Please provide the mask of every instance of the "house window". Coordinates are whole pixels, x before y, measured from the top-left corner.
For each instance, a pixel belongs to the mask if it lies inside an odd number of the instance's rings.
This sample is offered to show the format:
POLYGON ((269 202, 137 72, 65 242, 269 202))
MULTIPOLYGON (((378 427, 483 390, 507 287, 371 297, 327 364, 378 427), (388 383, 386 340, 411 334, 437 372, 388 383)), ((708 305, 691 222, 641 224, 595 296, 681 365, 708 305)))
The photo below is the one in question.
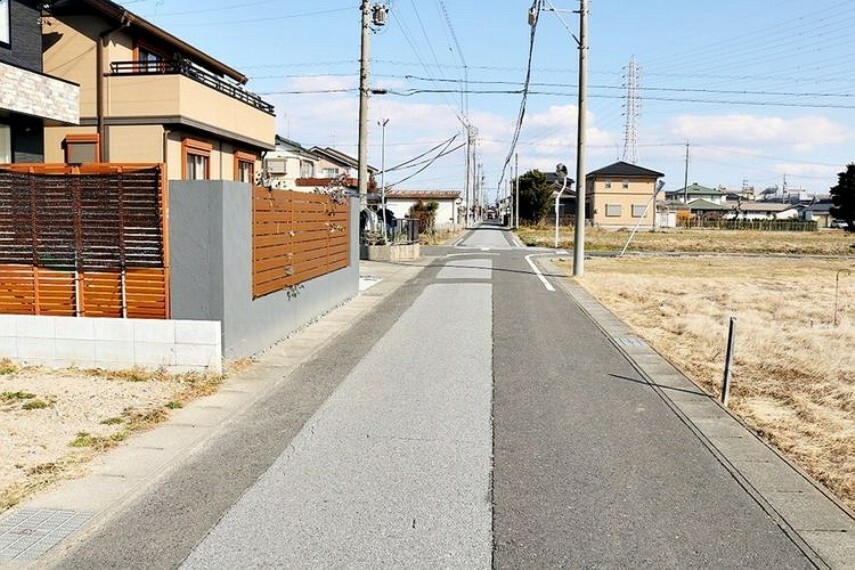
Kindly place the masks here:
POLYGON ((325 168, 323 171, 324 177, 329 178, 334 178, 340 175, 340 173, 341 173, 339 168, 335 167, 336 168, 325 168))
POLYGON ((645 211, 646 207, 642 204, 632 204, 632 217, 636 218, 640 218, 644 216, 645 211))
POLYGON ((76 164, 100 162, 100 139, 98 134, 70 134, 65 137, 64 143, 65 151, 65 162, 69 164, 76 164))
POLYGON ((254 184, 254 173, 256 156, 254 154, 238 151, 235 154, 235 179, 240 182, 254 184))
POLYGON ((267 172, 272 175, 283 175, 287 173, 286 164, 286 159, 267 159, 267 172))
POLYGON ((629 181, 628 179, 624 179, 622 183, 622 188, 624 189, 628 189, 629 187, 629 181))
POLYGON ((315 178, 315 167, 314 163, 307 161, 301 161, 301 178, 315 178))
POLYGON ((163 63, 165 58, 163 54, 139 42, 135 49, 135 60, 138 64, 137 68, 138 72, 145 73, 155 73, 164 71, 164 65, 163 63))
POLYGON ((184 172, 182 178, 186 180, 206 180, 210 179, 210 157, 212 148, 211 144, 200 141, 185 138, 182 142, 182 148, 184 172))
POLYGON ((10 4, 9 0, 0 0, 0 44, 10 45, 10 4))
POLYGON ((606 204, 605 213, 606 217, 619 217, 622 215, 621 212, 622 209, 620 204, 606 204))
POLYGON ((0 164, 5 164, 13 162, 12 161, 11 129, 9 125, 0 124, 0 164))
POLYGON ((611 187, 611 180, 605 180, 604 185, 604 186, 606 189, 610 189, 611 187))

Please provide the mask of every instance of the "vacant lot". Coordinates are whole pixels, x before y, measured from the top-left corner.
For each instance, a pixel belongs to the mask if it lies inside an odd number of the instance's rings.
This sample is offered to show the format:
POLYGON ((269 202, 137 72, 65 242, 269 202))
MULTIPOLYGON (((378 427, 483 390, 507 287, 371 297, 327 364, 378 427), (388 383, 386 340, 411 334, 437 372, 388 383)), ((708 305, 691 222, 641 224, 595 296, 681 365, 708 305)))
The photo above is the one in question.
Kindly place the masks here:
POLYGON ((843 499, 850 507, 855 508, 855 315, 855 259, 817 259, 713 257, 642 257, 589 259, 582 285, 688 376, 710 392, 718 394, 723 370, 728 317, 738 317, 731 405, 755 429, 843 499), (838 324, 834 326, 835 284, 839 269, 850 268, 852 275, 840 274, 838 324))
POLYGON ((192 398, 214 392, 222 377, 193 374, 171 375, 140 371, 116 372, 69 370, 56 371, 34 368, 21 369, 0 359, 0 512, 57 481, 82 475, 85 471, 85 464, 98 453, 117 445, 136 431, 148 428, 166 419, 172 409, 178 408, 192 398))
MULTIPOLYGON (((777 232, 690 229, 652 232, 646 229, 635 234, 627 252, 663 253, 668 252, 750 253, 802 254, 807 255, 855 255, 855 235, 839 230, 827 230, 815 232, 777 232)), ((589 228, 586 232, 586 251, 621 251, 630 235, 630 231, 609 231, 589 228)), ((521 227, 517 232, 521 240, 528 245, 552 247, 554 242, 554 227, 521 227)), ((565 248, 573 248, 573 228, 561 227, 558 246, 565 248)))

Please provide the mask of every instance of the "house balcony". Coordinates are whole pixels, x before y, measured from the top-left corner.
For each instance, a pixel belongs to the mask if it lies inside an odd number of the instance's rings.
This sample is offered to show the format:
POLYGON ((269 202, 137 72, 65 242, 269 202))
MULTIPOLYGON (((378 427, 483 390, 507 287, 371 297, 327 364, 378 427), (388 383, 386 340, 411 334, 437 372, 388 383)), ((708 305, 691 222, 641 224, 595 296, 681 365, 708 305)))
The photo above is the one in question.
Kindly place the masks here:
POLYGON ((112 62, 105 91, 107 115, 111 120, 129 120, 149 118, 156 121, 178 123, 266 147, 272 146, 275 136, 275 108, 254 94, 185 60, 150 62, 126 61, 112 62))

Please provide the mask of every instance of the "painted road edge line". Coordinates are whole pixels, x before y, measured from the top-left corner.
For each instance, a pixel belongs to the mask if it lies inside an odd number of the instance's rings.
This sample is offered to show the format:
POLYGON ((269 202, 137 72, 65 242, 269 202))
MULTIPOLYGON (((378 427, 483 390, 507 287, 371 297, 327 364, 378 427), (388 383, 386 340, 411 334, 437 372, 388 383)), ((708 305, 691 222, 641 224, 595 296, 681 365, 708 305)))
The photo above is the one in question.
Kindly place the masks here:
POLYGON ((533 270, 538 278, 543 284, 547 291, 554 292, 555 290, 554 286, 545 278, 539 268, 535 264, 532 259, 535 254, 531 254, 524 257, 533 270))

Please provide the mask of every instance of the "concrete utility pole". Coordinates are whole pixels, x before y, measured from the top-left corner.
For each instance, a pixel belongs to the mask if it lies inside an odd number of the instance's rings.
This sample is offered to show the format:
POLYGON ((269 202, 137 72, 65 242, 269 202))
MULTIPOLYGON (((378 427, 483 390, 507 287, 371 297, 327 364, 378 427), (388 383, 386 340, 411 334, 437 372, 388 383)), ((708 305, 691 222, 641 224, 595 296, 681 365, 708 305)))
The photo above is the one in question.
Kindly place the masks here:
POLYGON ((688 202, 688 189, 687 191, 688 183, 688 177, 689 155, 689 141, 686 141, 685 169, 684 172, 684 203, 687 204, 688 202))
POLYGON ((584 275, 585 227, 586 221, 586 184, 585 161, 586 138, 587 82, 587 62, 588 40, 587 29, 588 9, 588 0, 580 0, 579 73, 578 116, 577 159, 576 183, 577 187, 577 199, 573 275, 578 278, 584 275))
POLYGON ((515 228, 519 227, 519 176, 518 157, 518 153, 515 153, 515 180, 514 185, 515 197, 514 201, 515 217, 515 221, 514 226, 515 228))
POLYGON ((389 122, 388 118, 378 121, 378 124, 381 128, 382 135, 381 140, 381 200, 382 214, 383 230, 384 240, 387 236, 386 196, 385 173, 385 134, 386 126, 389 122))
POLYGON ((359 99, 359 127, 358 150, 358 190, 360 211, 367 207, 368 175, 368 106, 370 62, 370 34, 371 14, 369 0, 361 0, 361 41, 359 99))
POLYGON ((469 224, 469 214, 471 206, 470 195, 470 175, 471 135, 470 127, 468 122, 464 124, 466 131, 466 145, 465 168, 465 209, 464 230, 469 224))

